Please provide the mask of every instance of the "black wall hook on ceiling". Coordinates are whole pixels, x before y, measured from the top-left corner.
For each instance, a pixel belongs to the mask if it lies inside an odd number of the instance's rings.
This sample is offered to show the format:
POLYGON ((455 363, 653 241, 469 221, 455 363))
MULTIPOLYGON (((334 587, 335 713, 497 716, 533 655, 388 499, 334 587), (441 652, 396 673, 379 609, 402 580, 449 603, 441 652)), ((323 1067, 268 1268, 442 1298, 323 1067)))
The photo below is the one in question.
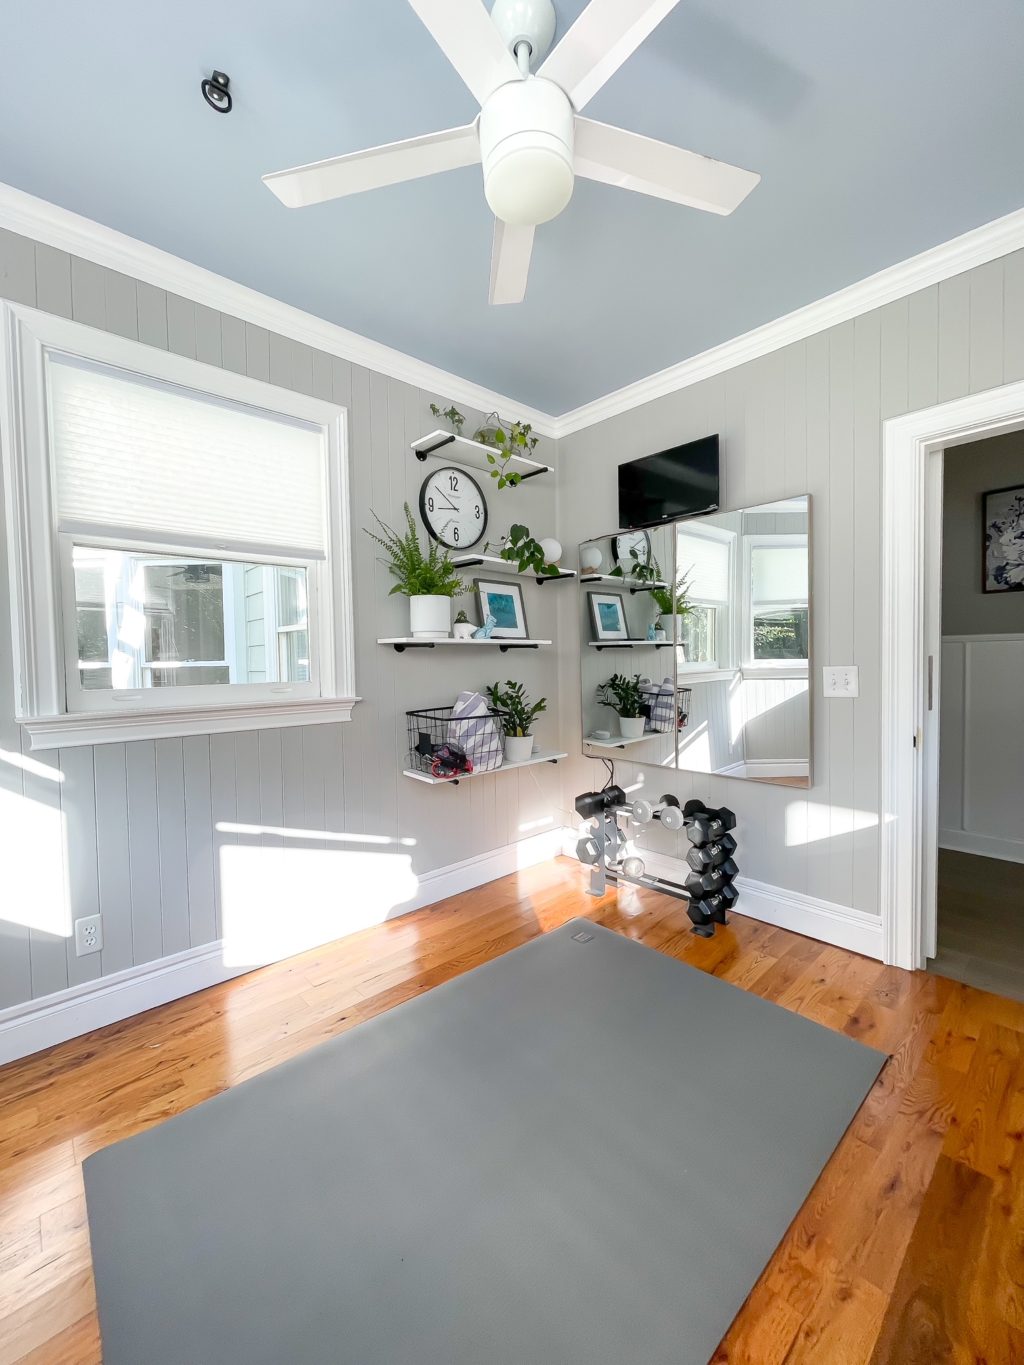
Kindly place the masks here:
POLYGON ((201 88, 205 101, 218 113, 229 113, 233 106, 233 98, 230 92, 230 78, 225 72, 214 70, 211 77, 202 79, 201 88))

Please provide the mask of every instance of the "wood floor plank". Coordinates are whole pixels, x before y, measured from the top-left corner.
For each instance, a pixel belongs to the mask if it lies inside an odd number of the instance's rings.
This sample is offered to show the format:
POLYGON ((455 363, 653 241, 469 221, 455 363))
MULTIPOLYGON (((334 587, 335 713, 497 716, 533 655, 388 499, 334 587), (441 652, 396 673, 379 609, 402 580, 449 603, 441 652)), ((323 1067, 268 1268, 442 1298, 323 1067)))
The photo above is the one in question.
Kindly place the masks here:
POLYGON ((0 1070, 0 1365, 97 1365, 100 1361, 80 1163, 88 1153, 181 1111, 579 915, 893 1054, 715 1355, 716 1365, 1004 1365, 1024 1358, 1024 1005, 929 973, 907 973, 736 914, 710 941, 695 937, 681 902, 642 888, 620 888, 597 900, 585 894, 585 873, 567 859, 531 869, 86 1036, 0 1070))

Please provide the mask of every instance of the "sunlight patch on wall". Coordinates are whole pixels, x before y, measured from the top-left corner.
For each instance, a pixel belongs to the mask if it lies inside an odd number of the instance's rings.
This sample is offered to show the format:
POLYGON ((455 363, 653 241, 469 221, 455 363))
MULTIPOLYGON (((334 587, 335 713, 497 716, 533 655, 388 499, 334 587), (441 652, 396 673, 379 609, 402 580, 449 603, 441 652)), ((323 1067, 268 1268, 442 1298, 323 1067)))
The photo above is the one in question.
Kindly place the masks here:
POLYGON ((218 832, 254 836, 274 836, 283 838, 316 840, 322 842, 357 843, 381 846, 392 845, 412 847, 417 843, 416 838, 406 837, 399 838, 380 835, 336 832, 321 830, 246 824, 230 822, 218 822, 215 827, 218 832))
MULTIPOLYGON (((64 817, 59 807, 35 800, 21 793, 0 789, 0 923, 14 924, 63 938, 71 934, 71 912, 65 877, 66 833, 64 817)), ((54 770, 46 768, 51 777, 54 770)))
POLYGON ((419 885, 408 854, 367 852, 339 848, 271 847, 251 844, 223 845, 219 852, 223 953, 226 966, 257 966, 287 957, 385 920, 395 908, 414 898, 419 885))
POLYGON ((0 762, 19 769, 33 776, 57 783, 62 783, 64 779, 64 774, 60 769, 46 764, 21 753, 0 748, 0 762))
POLYGON ((842 806, 833 806, 812 801, 796 801, 788 803, 786 811, 786 845, 792 847, 848 835, 861 830, 876 827, 879 823, 878 813, 842 806))

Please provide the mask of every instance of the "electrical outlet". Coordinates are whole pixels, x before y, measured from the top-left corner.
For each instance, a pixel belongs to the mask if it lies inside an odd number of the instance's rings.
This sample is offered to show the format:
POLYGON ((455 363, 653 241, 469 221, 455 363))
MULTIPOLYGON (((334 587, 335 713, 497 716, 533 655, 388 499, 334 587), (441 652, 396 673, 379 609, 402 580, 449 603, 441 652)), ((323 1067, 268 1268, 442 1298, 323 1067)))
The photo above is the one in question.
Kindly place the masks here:
POLYGON ((823 671, 823 694, 826 698, 831 697, 854 698, 859 696, 859 676, 858 667, 854 665, 846 666, 824 666, 823 671))
POLYGON ((88 955, 100 951, 103 945, 102 928, 102 920, 100 914, 79 918, 74 922, 76 954, 80 956, 88 955))

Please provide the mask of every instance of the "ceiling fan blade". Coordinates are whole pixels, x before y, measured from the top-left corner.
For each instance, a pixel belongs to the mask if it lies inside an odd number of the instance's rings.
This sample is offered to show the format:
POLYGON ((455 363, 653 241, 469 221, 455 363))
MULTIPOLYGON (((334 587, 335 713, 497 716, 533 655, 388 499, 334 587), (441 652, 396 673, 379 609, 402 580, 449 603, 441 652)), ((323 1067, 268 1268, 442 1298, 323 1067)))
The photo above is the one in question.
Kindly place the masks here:
POLYGON ((521 303, 525 295, 535 230, 534 226, 512 226, 496 218, 495 223, 492 250, 489 292, 489 303, 496 305, 521 303))
POLYGON ((474 164, 481 160, 476 123, 315 162, 262 176, 263 182, 287 207, 301 207, 474 164))
POLYGON ((492 19, 480 0, 408 0, 411 6, 466 85, 481 105, 498 86, 520 78, 518 67, 505 45, 492 19))
POLYGON ((541 66, 537 74, 561 86, 577 110, 581 110, 585 105, 673 8, 680 0, 592 0, 541 66))
POLYGON ((576 175, 721 215, 730 214, 760 182, 760 175, 714 159, 616 127, 578 117, 576 121, 574 162, 576 175))

